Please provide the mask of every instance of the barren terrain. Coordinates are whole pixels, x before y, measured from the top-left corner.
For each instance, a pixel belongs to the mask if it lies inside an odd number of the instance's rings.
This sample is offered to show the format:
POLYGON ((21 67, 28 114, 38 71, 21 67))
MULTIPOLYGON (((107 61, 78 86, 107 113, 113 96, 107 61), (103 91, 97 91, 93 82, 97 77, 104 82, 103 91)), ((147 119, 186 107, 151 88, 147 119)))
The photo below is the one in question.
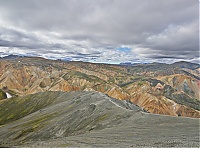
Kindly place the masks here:
POLYGON ((146 112, 128 101, 117 100, 99 92, 70 92, 66 93, 60 92, 44 92, 19 98, 3 100, 0 106, 1 122, 0 131, 0 146, 48 147, 128 147, 199 147, 199 119, 180 117, 174 117, 159 115, 154 115, 146 112), (19 114, 14 114, 20 110, 24 110, 19 114), (6 114, 6 118, 2 119, 2 114, 6 114), (21 109, 25 106, 26 106, 26 110, 21 109))

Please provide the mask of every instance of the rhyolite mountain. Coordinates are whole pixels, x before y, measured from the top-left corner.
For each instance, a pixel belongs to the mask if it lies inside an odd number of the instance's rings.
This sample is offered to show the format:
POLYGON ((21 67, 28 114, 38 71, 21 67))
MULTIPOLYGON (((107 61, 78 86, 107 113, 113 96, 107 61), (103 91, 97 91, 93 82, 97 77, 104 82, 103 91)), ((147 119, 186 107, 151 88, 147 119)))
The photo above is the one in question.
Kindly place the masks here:
POLYGON ((148 113, 128 100, 117 100, 99 92, 74 91, 68 92, 54 92, 47 91, 23 96, 19 96, 1 100, 0 107, 0 147, 199 147, 199 119, 195 118, 174 117, 170 116, 158 115, 148 113))
POLYGON ((98 64, 94 63, 67 61, 69 62, 58 60, 52 60, 36 57, 23 57, 13 56, 0 59, 0 100, 6 100, 5 91, 15 97, 18 96, 25 96, 29 94, 34 94, 39 92, 52 91, 60 91, 64 92, 75 91, 95 91, 104 93, 111 97, 121 100, 128 100, 142 108, 148 112, 156 114, 161 114, 175 116, 182 116, 198 118, 200 117, 200 107, 199 109, 200 101, 199 93, 200 85, 200 78, 199 74, 200 68, 200 64, 191 63, 182 61, 171 64, 157 63, 125 65, 98 64))

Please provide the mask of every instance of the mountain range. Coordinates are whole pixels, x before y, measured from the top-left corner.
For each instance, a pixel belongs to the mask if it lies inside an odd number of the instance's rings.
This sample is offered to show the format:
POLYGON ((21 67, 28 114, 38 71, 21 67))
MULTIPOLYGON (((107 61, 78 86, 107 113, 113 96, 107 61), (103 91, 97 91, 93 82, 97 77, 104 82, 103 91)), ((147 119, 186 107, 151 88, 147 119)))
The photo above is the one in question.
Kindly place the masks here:
POLYGON ((199 111, 200 97, 199 98, 200 78, 199 73, 200 69, 200 65, 198 64, 186 62, 177 62, 172 64, 156 63, 129 65, 98 64, 83 62, 79 62, 69 61, 67 62, 59 60, 52 60, 36 57, 25 57, 11 56, 4 58, 0 58, 0 99, 6 99, 5 92, 7 92, 13 96, 23 96, 39 92, 52 91, 60 91, 65 92, 82 90, 85 91, 95 91, 104 93, 111 97, 121 100, 128 100, 142 108, 148 112, 156 114, 161 114, 175 116, 182 116, 198 118, 200 117, 199 111))
POLYGON ((118 65, 56 60, 51 60, 38 57, 25 57, 12 55, 4 58, 0 58, 0 146, 3 147, 68 147, 174 147, 198 147, 199 141, 199 135, 200 99, 199 95, 200 81, 199 70, 200 72, 200 65, 183 61, 170 64, 159 63, 131 64, 120 64, 118 65))

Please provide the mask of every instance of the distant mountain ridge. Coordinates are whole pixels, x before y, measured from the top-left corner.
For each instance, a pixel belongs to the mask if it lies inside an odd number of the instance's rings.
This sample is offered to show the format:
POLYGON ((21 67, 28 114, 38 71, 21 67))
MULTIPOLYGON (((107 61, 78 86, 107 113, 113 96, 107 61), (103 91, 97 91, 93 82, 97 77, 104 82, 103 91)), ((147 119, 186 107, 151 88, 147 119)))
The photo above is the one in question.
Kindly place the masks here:
POLYGON ((177 61, 179 62, 175 62, 171 64, 161 63, 156 62, 150 63, 134 63, 128 62, 120 63, 119 65, 131 66, 146 65, 155 65, 160 66, 158 65, 163 66, 170 66, 168 67, 172 66, 182 68, 186 68, 194 70, 194 69, 199 68, 200 68, 200 64, 188 62, 186 61, 177 61))
POLYGON ((11 59, 15 59, 25 57, 27 56, 15 55, 12 54, 7 56, 1 57, 0 58, 1 59, 8 59, 6 60, 11 59))
MULTIPOLYGON (((157 114, 162 114, 176 116, 185 116, 199 118, 199 107, 200 101, 199 92, 200 86, 199 71, 200 67, 199 64, 184 62, 179 62, 171 64, 156 63, 142 64, 131 66, 124 65, 102 64, 70 61, 66 62, 61 60, 50 60, 38 57, 14 57, 16 58, 11 58, 12 60, 5 58, 0 58, 0 89, 7 87, 10 95, 17 96, 15 95, 22 96, 39 92, 50 91, 76 91, 80 90, 87 91, 95 91, 102 92, 114 98, 122 100, 129 100, 134 103, 143 108, 149 112, 157 114)), ((0 98, 1 100, 6 98, 0 98)))

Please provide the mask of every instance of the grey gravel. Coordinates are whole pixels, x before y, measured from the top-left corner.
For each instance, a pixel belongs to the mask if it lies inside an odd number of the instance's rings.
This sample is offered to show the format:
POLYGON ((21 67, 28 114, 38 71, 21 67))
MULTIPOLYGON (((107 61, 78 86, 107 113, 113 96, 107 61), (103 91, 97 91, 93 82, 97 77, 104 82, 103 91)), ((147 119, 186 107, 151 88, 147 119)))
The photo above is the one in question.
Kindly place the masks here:
POLYGON ((97 92, 67 92, 61 94, 55 99, 54 103, 44 108, 10 123, 0 126, 0 146, 29 147, 124 147, 199 147, 199 119, 179 117, 175 117, 160 115, 156 115, 144 112, 142 109, 128 101, 122 101, 111 98, 104 94, 97 92))

